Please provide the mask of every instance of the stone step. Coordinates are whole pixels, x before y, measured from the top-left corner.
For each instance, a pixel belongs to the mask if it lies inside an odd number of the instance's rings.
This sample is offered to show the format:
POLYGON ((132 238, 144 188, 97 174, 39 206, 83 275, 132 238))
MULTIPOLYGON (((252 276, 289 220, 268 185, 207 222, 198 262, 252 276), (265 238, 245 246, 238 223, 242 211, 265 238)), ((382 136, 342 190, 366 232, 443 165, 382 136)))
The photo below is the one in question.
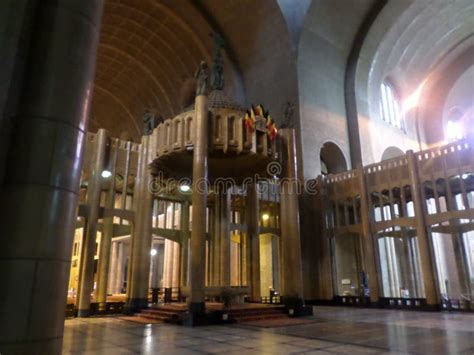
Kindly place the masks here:
POLYGON ((161 320, 165 321, 169 319, 169 317, 162 316, 158 315, 151 315, 140 313, 135 313, 134 316, 141 318, 157 320, 161 320))
POLYGON ((178 323, 180 319, 180 314, 186 311, 185 309, 176 307, 171 307, 168 306, 164 307, 160 307, 144 309, 137 313, 135 315, 141 318, 159 320, 166 322, 174 323, 178 323))
POLYGON ((286 314, 286 310, 283 308, 281 309, 259 310, 254 309, 245 311, 239 310, 238 311, 230 310, 228 312, 228 314, 235 316, 244 315, 251 315, 270 314, 286 314))
POLYGON ((159 309, 145 309, 140 312, 150 314, 155 314, 172 315, 178 315, 184 312, 185 311, 178 311, 159 309))
POLYGON ((228 311, 229 319, 233 320, 237 322, 246 322, 259 320, 280 319, 289 317, 285 308, 283 307, 270 307, 266 308, 262 307, 263 308, 238 309, 230 310, 228 311))
POLYGON ((289 317, 288 315, 280 314, 276 314, 274 315, 267 315, 255 316, 235 317, 229 317, 229 319, 234 320, 237 322, 246 322, 260 320, 280 319, 290 318, 289 317))

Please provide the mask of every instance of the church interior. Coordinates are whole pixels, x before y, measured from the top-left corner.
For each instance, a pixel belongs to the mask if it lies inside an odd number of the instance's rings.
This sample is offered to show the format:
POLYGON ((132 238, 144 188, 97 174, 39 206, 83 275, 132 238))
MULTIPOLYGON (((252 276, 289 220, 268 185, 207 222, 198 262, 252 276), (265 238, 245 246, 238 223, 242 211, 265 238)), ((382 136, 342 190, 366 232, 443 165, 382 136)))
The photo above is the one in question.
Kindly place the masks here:
POLYGON ((330 353, 474 354, 474 1, 462 0, 4 0, 0 5, 0 314, 0 355, 35 354, 243 353, 330 353))

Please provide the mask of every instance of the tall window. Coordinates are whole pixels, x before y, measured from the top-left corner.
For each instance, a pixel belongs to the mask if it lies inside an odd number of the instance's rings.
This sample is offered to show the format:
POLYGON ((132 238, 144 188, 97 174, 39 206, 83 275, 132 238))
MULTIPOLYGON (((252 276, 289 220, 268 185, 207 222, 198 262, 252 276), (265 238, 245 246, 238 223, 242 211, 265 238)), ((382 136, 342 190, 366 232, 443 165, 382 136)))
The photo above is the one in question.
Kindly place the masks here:
POLYGON ((446 141, 453 141, 461 139, 464 137, 464 130, 462 122, 463 113, 459 107, 454 107, 449 110, 448 115, 448 121, 445 130, 446 141))
POLYGON ((392 125, 404 131, 405 131, 405 127, 402 114, 400 105, 397 94, 393 86, 386 81, 381 83, 381 91, 380 112, 383 120, 392 125))

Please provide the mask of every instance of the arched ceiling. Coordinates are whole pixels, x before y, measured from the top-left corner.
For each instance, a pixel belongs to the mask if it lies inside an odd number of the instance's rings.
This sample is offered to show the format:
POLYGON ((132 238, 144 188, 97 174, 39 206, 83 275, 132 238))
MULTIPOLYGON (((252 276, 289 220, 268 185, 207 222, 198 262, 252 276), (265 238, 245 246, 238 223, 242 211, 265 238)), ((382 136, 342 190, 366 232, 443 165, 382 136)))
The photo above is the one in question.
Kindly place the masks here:
POLYGON ((385 27, 385 32, 377 52, 375 60, 383 64, 385 75, 392 75, 405 90, 409 91, 415 89, 421 81, 425 79, 428 74, 447 54, 456 50, 461 51, 465 50, 468 42, 472 42, 474 31, 474 2, 470 0, 455 0, 451 1, 435 0, 428 2, 421 0, 416 0, 408 3, 400 2, 390 2, 380 17, 382 21, 391 17, 392 25, 388 22, 379 24, 380 29, 385 27), (399 17, 393 17, 393 12, 398 13, 402 10, 399 17), (387 31, 387 24, 391 26, 387 31), (456 48, 460 46, 464 47, 462 49, 456 48))
MULTIPOLYGON (((435 97, 438 102, 442 102, 441 92, 448 92, 449 88, 440 88, 440 78, 454 74, 453 62, 460 63, 459 58, 466 55, 466 51, 474 44, 474 3, 470 0, 454 0, 450 1, 438 0, 427 1, 423 0, 406 0, 402 1, 388 1, 373 23, 364 41, 358 62, 355 86, 360 127, 363 122, 361 131, 362 151, 367 163, 377 161, 380 155, 388 145, 396 145, 403 149, 420 149, 438 139, 431 131, 436 130, 442 125, 431 110, 426 114, 422 114, 419 109, 423 103, 422 96, 435 97), (405 116, 406 133, 392 129, 383 123, 379 110, 381 82, 386 79, 394 84, 405 116)), ((450 85, 453 80, 443 80, 443 85, 450 85)), ((433 106, 432 99, 429 106, 433 106)))
POLYGON ((249 90, 252 103, 261 102, 279 109, 289 91, 285 85, 272 86, 275 82, 276 73, 291 66, 290 41, 287 27, 276 0, 228 0, 224 2, 217 0, 196 1, 192 0, 106 0, 99 44, 94 95, 89 130, 94 131, 100 127, 108 129, 114 136, 120 136, 125 132, 137 142, 140 138, 143 126, 142 117, 145 108, 151 108, 165 118, 174 116, 182 110, 183 92, 189 90, 189 86, 200 61, 204 59, 210 63, 213 51, 212 32, 217 31, 223 35, 226 45, 224 54, 225 66, 225 91, 243 104, 247 104, 246 95, 249 90), (274 87, 273 92, 268 92, 267 87, 274 87))
MULTIPOLYGON (((210 62, 211 44, 197 35, 193 27, 180 16, 179 11, 194 11, 194 15, 199 16, 190 4, 188 9, 176 9, 162 1, 148 0, 107 0, 105 4, 98 54, 94 97, 91 116, 90 131, 102 127, 107 129, 117 136, 125 132, 136 141, 141 135, 143 124, 141 120, 144 108, 152 108, 165 118, 175 115, 181 109, 180 94, 181 87, 186 80, 193 77, 195 70, 202 58, 210 62)), ((208 26, 203 30, 210 34, 211 30, 208 26)))

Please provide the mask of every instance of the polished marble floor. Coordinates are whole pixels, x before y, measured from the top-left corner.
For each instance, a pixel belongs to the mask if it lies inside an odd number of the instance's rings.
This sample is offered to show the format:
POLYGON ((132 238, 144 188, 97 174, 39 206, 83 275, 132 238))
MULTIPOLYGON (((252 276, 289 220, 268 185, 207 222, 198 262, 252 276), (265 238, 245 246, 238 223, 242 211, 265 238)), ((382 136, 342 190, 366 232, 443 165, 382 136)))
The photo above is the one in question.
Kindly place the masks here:
POLYGON ((112 318, 96 318, 67 320, 65 326, 63 354, 101 354, 105 355, 138 354, 201 354, 205 353, 250 355, 259 354, 387 354, 474 354, 474 314, 438 313, 357 309, 332 307, 315 307, 311 323, 275 328, 259 328, 242 325, 216 326, 190 328, 164 324, 143 325, 112 318))

